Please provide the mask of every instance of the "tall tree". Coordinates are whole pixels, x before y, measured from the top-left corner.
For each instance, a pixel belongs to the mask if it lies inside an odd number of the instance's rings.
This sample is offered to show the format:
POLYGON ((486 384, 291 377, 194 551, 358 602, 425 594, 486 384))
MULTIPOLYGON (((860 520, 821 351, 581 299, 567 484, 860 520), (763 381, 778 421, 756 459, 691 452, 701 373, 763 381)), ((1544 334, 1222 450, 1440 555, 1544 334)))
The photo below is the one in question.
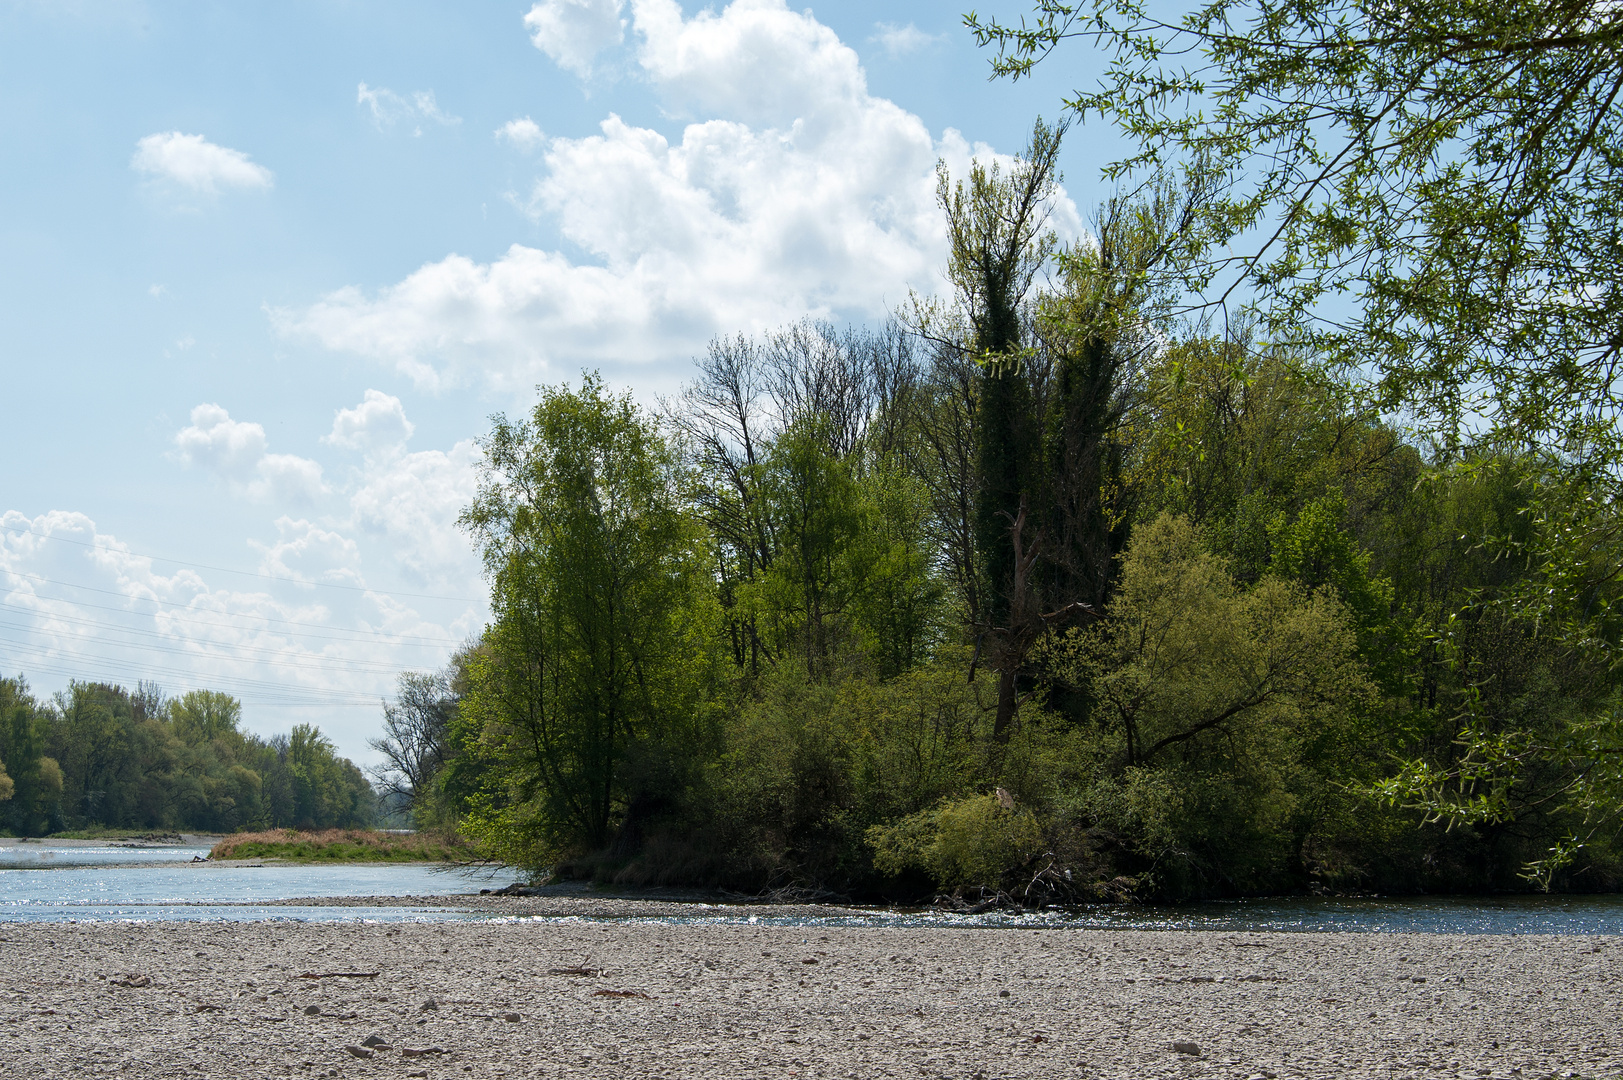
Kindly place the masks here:
POLYGON ((1027 363, 1025 305, 1035 278, 1055 249, 1056 239, 1047 227, 1051 198, 1060 180, 1056 161, 1065 126, 1050 127, 1038 121, 1027 149, 1005 176, 999 165, 972 164, 968 179, 953 184, 944 164, 938 167, 937 197, 946 215, 950 247, 948 273, 972 328, 970 351, 981 368, 977 409, 977 463, 980 483, 974 517, 974 533, 987 586, 982 633, 991 664, 1000 674, 996 732, 1005 736, 1016 711, 1018 673, 1023 659, 1027 625, 1037 617, 1031 568, 1037 545, 1031 503, 1041 466, 1041 426, 1027 363))
POLYGON ((702 535, 685 509, 683 472, 655 423, 626 396, 610 397, 598 376, 587 376, 579 391, 548 387, 528 420, 514 423, 500 417, 485 441, 482 486, 460 521, 479 542, 491 582, 495 617, 472 669, 473 687, 463 707, 483 728, 483 746, 496 762, 497 801, 483 818, 489 836, 511 835, 531 853, 605 845, 630 811, 653 796, 659 757, 677 753, 701 719, 709 625, 702 535))

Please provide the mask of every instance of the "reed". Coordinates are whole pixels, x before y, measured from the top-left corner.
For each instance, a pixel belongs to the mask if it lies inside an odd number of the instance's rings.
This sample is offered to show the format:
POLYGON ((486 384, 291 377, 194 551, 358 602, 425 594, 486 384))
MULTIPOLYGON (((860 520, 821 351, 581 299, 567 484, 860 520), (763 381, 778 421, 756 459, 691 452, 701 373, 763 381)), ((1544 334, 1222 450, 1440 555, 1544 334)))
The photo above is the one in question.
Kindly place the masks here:
POLYGON ((231 834, 215 844, 210 853, 210 859, 271 858, 316 862, 465 862, 476 858, 468 842, 456 834, 433 833, 396 833, 357 829, 331 829, 311 832, 287 828, 231 834))

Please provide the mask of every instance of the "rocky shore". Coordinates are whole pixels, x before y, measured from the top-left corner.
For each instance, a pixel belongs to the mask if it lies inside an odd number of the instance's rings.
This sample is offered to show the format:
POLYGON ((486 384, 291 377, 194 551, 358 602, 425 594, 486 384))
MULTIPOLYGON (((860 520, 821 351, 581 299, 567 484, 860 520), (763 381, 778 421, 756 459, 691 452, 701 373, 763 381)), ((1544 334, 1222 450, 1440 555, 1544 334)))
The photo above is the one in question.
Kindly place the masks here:
POLYGON ((1623 938, 814 927, 636 921, 670 913, 664 902, 480 897, 466 901, 514 915, 552 915, 554 920, 417 923, 0 923, 0 1077, 92 1076, 207 1077, 939 1077, 965 1080, 1004 1077, 1611 1077, 1623 1075, 1623 938))

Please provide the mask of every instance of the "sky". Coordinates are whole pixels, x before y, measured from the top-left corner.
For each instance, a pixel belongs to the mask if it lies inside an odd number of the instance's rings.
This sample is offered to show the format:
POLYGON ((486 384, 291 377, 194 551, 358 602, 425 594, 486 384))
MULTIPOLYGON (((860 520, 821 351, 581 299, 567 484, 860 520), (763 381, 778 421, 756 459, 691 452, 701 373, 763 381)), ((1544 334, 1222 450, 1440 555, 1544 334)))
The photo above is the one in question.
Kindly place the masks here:
MULTIPOLYGON (((241 698, 245 728, 266 736, 314 722, 351 758, 366 765, 399 672, 437 669, 490 618, 478 555, 455 521, 478 485, 479 441, 494 414, 519 415, 535 403, 537 389, 595 371, 647 404, 679 388, 714 336, 761 332, 806 317, 877 325, 910 296, 944 291, 945 229, 933 196, 937 160, 962 176, 972 157, 1007 160, 1087 73, 1081 46, 1019 83, 993 82, 955 4, 849 1, 799 9, 771 0, 702 7, 669 0, 543 0, 537 3, 148 3, 0 2, 0 326, 0 668, 45 697, 78 680, 224 690, 241 698)), ((1081 235, 1111 146, 1084 128, 1071 134, 1061 159, 1067 183, 1053 219, 1067 236, 1081 235)), ((1017 20, 1022 6, 979 7, 1017 20)))

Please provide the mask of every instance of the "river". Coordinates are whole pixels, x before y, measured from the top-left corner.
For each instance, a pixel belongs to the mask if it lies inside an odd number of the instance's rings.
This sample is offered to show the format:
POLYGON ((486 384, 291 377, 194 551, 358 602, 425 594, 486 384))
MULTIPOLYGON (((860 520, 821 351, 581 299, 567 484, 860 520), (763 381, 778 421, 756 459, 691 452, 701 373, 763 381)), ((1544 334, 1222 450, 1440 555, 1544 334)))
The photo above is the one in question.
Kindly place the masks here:
MULTIPOLYGON (((515 881, 514 872, 469 871, 416 864, 222 864, 206 862, 207 847, 179 845, 52 845, 48 843, 0 846, 0 922, 129 921, 457 921, 498 917, 467 908, 434 905, 431 898, 473 893, 515 881), (352 905, 289 905, 286 901, 310 898, 364 898, 352 905), (422 898, 415 906, 365 904, 364 897, 422 898)), ((931 910, 834 908, 826 915, 775 916, 770 906, 690 904, 664 922, 735 922, 765 925, 1104 929, 1479 934, 1623 935, 1623 896, 1543 896, 1367 898, 1277 897, 1170 906, 1098 905, 1066 910, 968 915, 931 910)))

